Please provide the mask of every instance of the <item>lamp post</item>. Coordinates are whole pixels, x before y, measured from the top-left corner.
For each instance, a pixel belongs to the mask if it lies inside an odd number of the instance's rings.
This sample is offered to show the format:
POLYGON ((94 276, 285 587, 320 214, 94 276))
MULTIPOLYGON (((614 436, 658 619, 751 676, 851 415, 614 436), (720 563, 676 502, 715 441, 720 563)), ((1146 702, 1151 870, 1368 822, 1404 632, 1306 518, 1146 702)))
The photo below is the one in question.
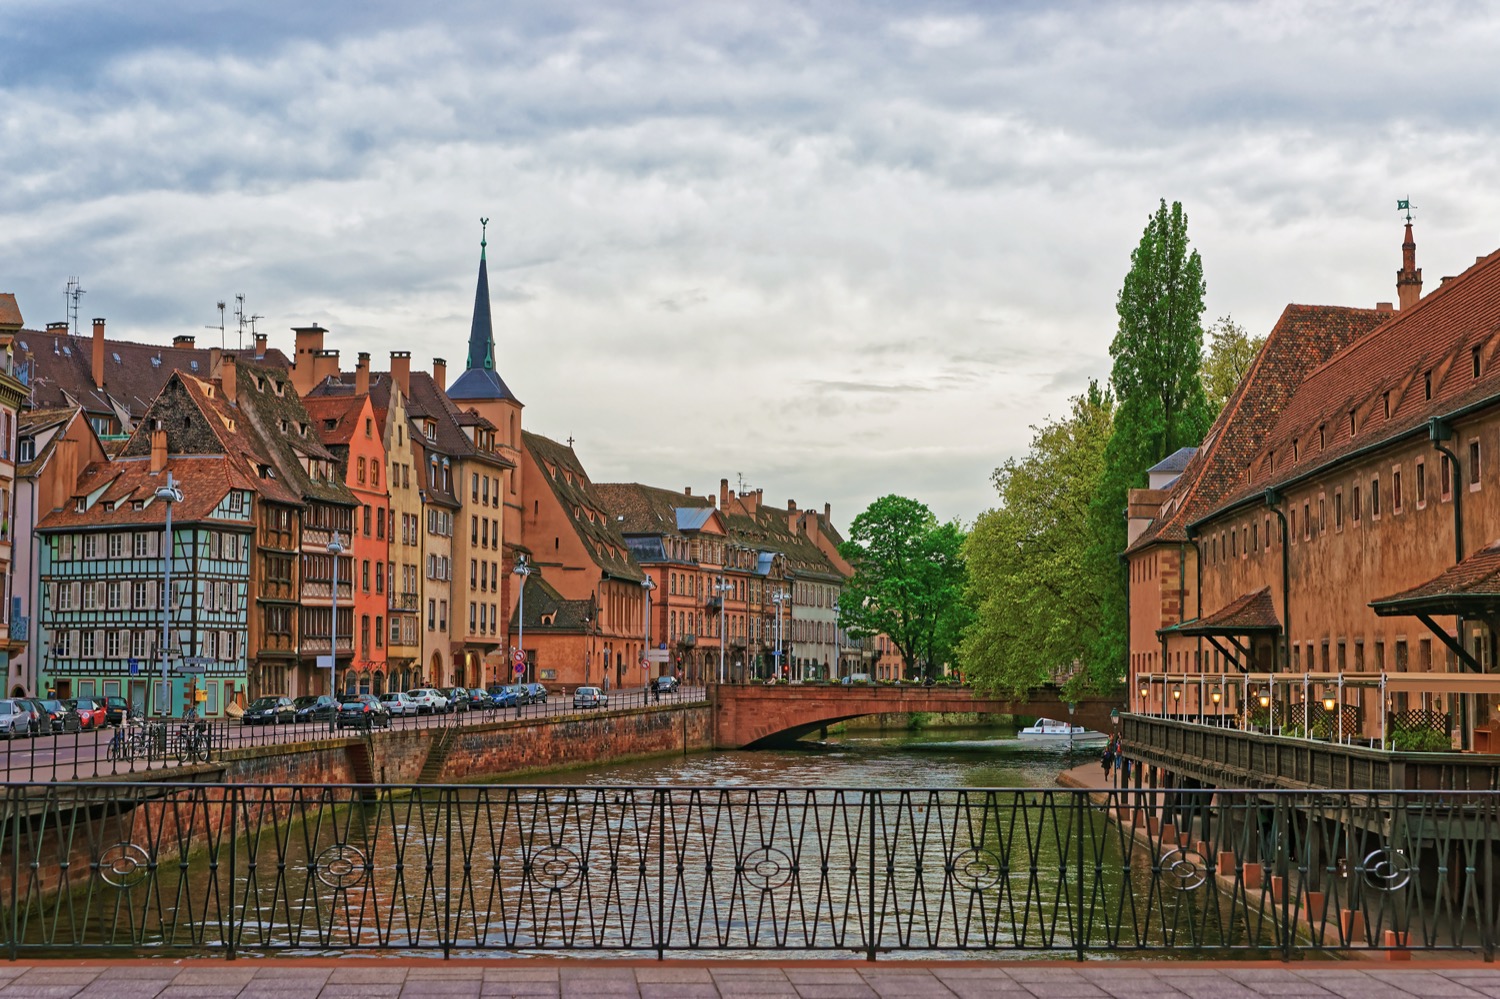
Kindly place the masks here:
POLYGON ((782 630, 781 611, 781 605, 786 601, 787 593, 783 587, 777 590, 772 596, 772 601, 775 607, 774 671, 773 675, 779 682, 781 675, 782 630))
POLYGON ((332 560, 331 612, 330 633, 330 690, 334 703, 330 716, 330 731, 336 731, 339 697, 337 686, 337 600, 338 578, 338 558, 346 550, 336 529, 326 549, 332 560))
MULTIPOLYGON (((518 555, 513 572, 519 579, 518 614, 518 642, 519 664, 524 668, 526 661, 524 646, 524 594, 527 578, 532 570, 526 560, 525 555, 518 555)), ((517 672, 515 676, 515 682, 519 682, 521 673, 517 672)))
POLYGON ((164 536, 164 581, 162 603, 161 672, 161 701, 157 706, 163 717, 170 717, 171 698, 168 674, 169 630, 171 603, 171 573, 173 558, 172 512, 174 503, 181 502, 183 497, 175 482, 172 473, 168 470, 166 482, 155 490, 155 498, 163 501, 166 505, 164 536))
POLYGON ((719 684, 726 683, 725 649, 727 641, 727 621, 726 608, 727 594, 732 588, 727 582, 726 578, 721 573, 714 588, 719 597, 719 684))
POLYGON ((843 673, 841 657, 840 610, 840 605, 836 599, 831 606, 835 614, 835 670, 836 676, 829 679, 842 679, 843 673))
MULTIPOLYGON (((645 593, 645 616, 644 639, 643 666, 650 663, 649 654, 651 650, 651 595, 656 585, 651 577, 648 575, 642 580, 641 585, 645 593)), ((651 679, 649 675, 649 667, 646 670, 648 682, 651 679)))

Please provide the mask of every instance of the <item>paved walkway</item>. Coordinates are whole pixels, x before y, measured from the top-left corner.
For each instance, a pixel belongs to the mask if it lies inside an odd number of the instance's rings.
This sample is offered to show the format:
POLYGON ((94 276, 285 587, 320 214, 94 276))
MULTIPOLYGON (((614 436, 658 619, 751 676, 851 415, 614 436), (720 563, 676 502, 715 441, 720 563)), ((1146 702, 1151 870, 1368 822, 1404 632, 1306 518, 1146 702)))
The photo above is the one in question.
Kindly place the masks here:
POLYGON ((1500 997, 1500 967, 1478 963, 1441 963, 1394 969, 1361 963, 1219 964, 1121 962, 1012 964, 963 962, 882 963, 818 962, 797 963, 733 962, 670 963, 469 959, 440 962, 342 958, 221 961, 159 961, 0 963, 0 997, 99 997, 103 999, 201 999, 238 996, 247 999, 333 999, 422 996, 431 999, 467 999, 480 996, 637 997, 645 999, 750 999, 757 996, 820 999, 942 999, 1116 997, 1120 999, 1183 997, 1190 999, 1253 999, 1260 996, 1395 999, 1410 997, 1500 997))

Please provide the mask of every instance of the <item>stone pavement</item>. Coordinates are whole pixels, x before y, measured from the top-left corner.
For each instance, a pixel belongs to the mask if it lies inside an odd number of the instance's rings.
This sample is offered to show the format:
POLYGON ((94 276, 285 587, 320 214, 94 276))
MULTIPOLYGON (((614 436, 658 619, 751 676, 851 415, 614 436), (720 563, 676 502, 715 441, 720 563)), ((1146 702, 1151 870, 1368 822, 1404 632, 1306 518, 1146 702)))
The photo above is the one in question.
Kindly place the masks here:
POLYGON ((103 999, 345 999, 349 997, 425 997, 431 999, 515 996, 677 999, 751 999, 756 996, 795 999, 939 999, 1115 997, 1122 999, 1193 997, 1200 999, 1253 999, 1260 996, 1395 999, 1406 997, 1500 997, 1500 968, 1479 963, 1429 962, 1393 969, 1362 962, 1220 963, 1101 961, 1082 964, 1044 963, 915 962, 865 963, 835 961, 790 963, 715 961, 694 962, 574 961, 470 959, 447 962, 346 958, 337 959, 218 960, 0 963, 0 997, 99 997, 103 999))

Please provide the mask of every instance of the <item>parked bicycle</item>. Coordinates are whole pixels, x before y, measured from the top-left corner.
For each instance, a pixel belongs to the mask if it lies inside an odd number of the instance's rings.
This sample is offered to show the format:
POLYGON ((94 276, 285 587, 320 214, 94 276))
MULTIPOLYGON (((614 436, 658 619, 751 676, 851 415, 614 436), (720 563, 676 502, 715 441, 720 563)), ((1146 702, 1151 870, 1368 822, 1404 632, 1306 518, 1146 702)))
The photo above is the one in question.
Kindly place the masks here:
POLYGON ((112 761, 132 760, 138 757, 148 756, 149 750, 149 740, 144 722, 133 717, 129 717, 117 727, 107 747, 107 758, 112 761))
POLYGON ((201 720, 193 721, 186 721, 179 727, 176 740, 177 758, 179 763, 204 762, 208 761, 210 742, 207 722, 201 720))

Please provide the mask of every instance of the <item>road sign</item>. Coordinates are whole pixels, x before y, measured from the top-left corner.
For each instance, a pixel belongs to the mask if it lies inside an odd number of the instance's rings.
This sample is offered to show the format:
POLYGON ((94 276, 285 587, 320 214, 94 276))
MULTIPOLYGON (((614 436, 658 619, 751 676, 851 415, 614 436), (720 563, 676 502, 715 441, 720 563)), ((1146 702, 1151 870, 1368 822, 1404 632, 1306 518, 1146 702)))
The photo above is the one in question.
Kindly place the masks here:
POLYGON ((525 661, 525 655, 523 651, 519 649, 516 649, 513 655, 513 662, 517 667, 524 665, 525 661))
POLYGON ((650 663, 646 657, 642 657, 639 664, 643 670, 649 670, 650 666, 650 663))
POLYGON ((333 655, 320 655, 316 657, 316 667, 322 669, 333 669, 335 660, 333 655))
POLYGON ((526 668, 524 662, 518 661, 514 667, 514 674, 519 677, 524 674, 526 668))
POLYGON ((664 663, 670 661, 670 653, 665 649, 655 649, 647 651, 645 658, 652 662, 659 662, 664 663))
POLYGON ((182 661, 185 665, 192 666, 204 666, 216 664, 219 660, 212 657, 185 657, 182 661))
POLYGON ((133 676, 139 674, 140 665, 139 660, 135 658, 128 659, 129 674, 133 676))
POLYGON ((201 665, 182 663, 175 668, 175 672, 181 675, 189 675, 202 674, 205 668, 201 665))

